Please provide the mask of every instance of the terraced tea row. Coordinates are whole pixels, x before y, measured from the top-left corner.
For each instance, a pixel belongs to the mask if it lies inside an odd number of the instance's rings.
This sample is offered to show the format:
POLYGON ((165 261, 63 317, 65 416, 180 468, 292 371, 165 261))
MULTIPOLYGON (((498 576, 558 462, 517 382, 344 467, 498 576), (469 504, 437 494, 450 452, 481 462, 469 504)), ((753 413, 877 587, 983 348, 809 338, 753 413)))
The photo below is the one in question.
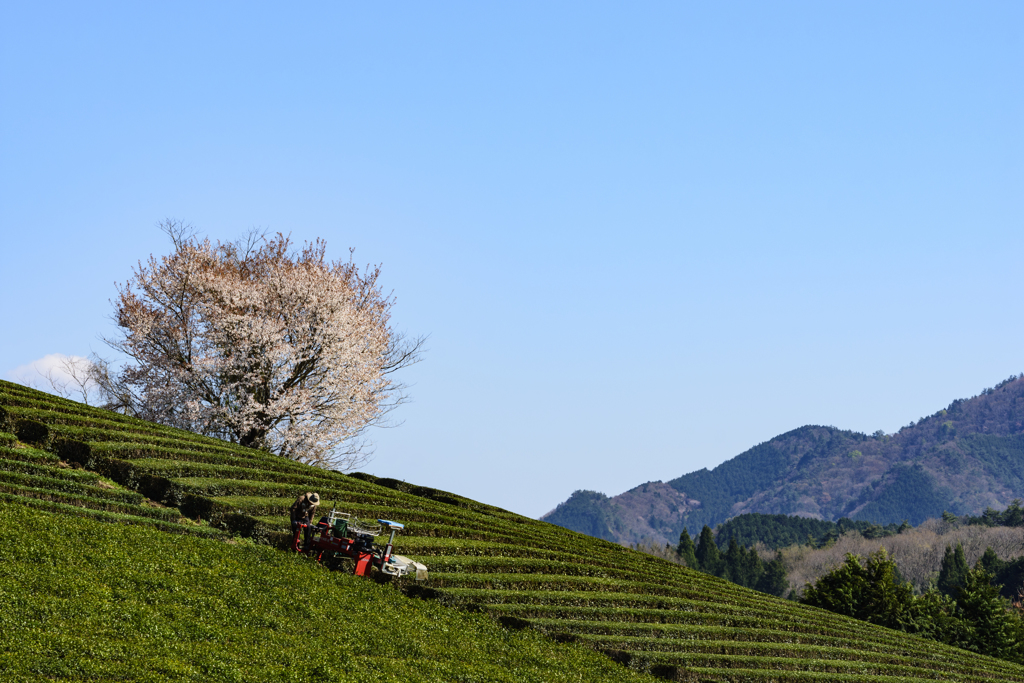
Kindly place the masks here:
POLYGON ((177 683, 340 681, 424 682, 465 681, 568 683, 587 681, 652 683, 651 677, 624 669, 583 645, 561 646, 534 632, 510 633, 482 615, 467 614, 425 601, 412 600, 374 582, 324 571, 302 558, 251 544, 234 545, 51 514, 0 501, 0 680, 20 683, 26 681, 177 683), (25 534, 26 529, 59 529, 61 533, 25 534))
POLYGON ((94 519, 153 527, 168 531, 214 537, 225 537, 224 531, 196 524, 183 518, 179 509, 152 504, 140 493, 125 489, 106 479, 96 472, 71 468, 55 454, 38 449, 19 445, 16 435, 0 431, 0 467, 0 500, 17 503, 34 509, 75 515, 94 519))
MULTIPOLYGON (((284 545, 289 539, 287 510, 299 493, 318 490, 324 503, 364 518, 393 518, 407 525, 397 544, 397 551, 430 566, 430 578, 425 585, 402 580, 397 587, 447 606, 482 610, 512 628, 528 627, 562 641, 576 641, 607 652, 628 666, 679 680, 872 680, 987 680, 1024 682, 1024 667, 958 650, 768 596, 627 549, 438 490, 362 474, 350 475, 315 469, 265 453, 55 399, 0 382, 0 428, 38 447, 0 450, 0 495, 16 496, 26 504, 114 516, 148 507, 148 524, 167 524, 174 515, 203 519, 205 533, 238 533, 284 545), (123 487, 100 494, 111 480, 123 487), (78 463, 84 470, 68 469, 66 463, 78 463)), ((0 435, 0 445, 14 440, 0 435)))

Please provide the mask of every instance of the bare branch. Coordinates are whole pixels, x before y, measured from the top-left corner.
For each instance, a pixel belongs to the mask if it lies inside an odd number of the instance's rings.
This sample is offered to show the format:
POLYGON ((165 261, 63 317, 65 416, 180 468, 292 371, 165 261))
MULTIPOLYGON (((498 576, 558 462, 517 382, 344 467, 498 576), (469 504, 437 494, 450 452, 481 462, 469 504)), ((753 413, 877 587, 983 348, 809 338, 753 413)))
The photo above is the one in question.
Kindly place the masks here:
POLYGON ((45 373, 36 370, 46 381, 53 393, 69 400, 72 396, 78 395, 83 403, 90 405, 98 389, 93 377, 92 363, 87 359, 75 356, 59 355, 57 359, 57 365, 49 367, 45 373))
POLYGON ((176 249, 180 249, 194 240, 198 232, 191 224, 186 224, 179 220, 169 218, 157 224, 158 228, 167 235, 176 249))

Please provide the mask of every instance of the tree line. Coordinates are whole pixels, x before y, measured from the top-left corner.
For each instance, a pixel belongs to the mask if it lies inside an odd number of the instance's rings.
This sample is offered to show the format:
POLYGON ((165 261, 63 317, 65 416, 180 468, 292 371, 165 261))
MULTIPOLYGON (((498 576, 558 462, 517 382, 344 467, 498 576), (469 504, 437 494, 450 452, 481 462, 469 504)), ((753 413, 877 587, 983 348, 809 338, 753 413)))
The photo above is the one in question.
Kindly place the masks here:
MULTIPOLYGON (((968 565, 962 544, 947 545, 934 585, 918 593, 883 548, 870 555, 864 563, 860 556, 848 553, 843 564, 805 587, 801 597, 791 592, 789 597, 825 609, 962 648, 1024 664, 1024 556, 1013 560, 1001 560, 990 545, 972 568, 968 565)), ((803 536, 803 544, 814 548, 827 547, 846 531, 855 530, 865 537, 882 538, 911 530, 909 523, 883 526, 843 519, 836 523, 779 515, 744 514, 718 527, 717 534, 705 525, 696 541, 683 529, 673 558, 691 568, 723 578, 743 586, 781 597, 790 589, 782 551, 769 561, 762 560, 754 547, 744 547, 742 540, 767 540, 781 544, 803 536)), ((1018 499, 1002 511, 987 510, 978 517, 944 515, 945 523, 993 526, 1024 526, 1024 511, 1018 499)))
MULTIPOLYGON (((967 566, 962 547, 958 544, 956 548, 947 547, 936 587, 916 596, 911 584, 902 580, 895 563, 883 549, 871 554, 864 564, 858 556, 848 554, 845 563, 806 588, 801 601, 830 611, 938 641, 949 645, 1019 663, 1024 663, 1024 589, 1012 601, 1000 595, 1000 585, 994 580, 993 567, 999 570, 1001 562, 990 548, 972 569, 967 566)), ((1024 559, 1016 562, 1024 567, 1024 559)))
MULTIPOLYGON (((1014 499, 1004 511, 998 511, 988 507, 980 516, 966 516, 959 518, 954 517, 952 521, 961 521, 968 525, 1020 527, 1024 525, 1024 508, 1020 499, 1014 499)), ((949 522, 948 512, 942 516, 949 522)))
POLYGON ((836 522, 779 514, 746 513, 733 518, 717 526, 716 540, 721 548, 735 538, 741 546, 749 546, 760 543, 774 550, 794 545, 809 545, 816 548, 826 546, 848 531, 856 531, 866 538, 873 539, 896 535, 912 528, 909 522, 880 525, 869 521, 841 518, 836 522))
POLYGON ((725 552, 720 551, 711 529, 705 524, 695 544, 686 529, 682 531, 676 551, 677 557, 690 568, 720 577, 742 586, 780 597, 788 590, 784 561, 780 552, 775 558, 767 562, 763 561, 754 548, 744 548, 732 537, 725 552))

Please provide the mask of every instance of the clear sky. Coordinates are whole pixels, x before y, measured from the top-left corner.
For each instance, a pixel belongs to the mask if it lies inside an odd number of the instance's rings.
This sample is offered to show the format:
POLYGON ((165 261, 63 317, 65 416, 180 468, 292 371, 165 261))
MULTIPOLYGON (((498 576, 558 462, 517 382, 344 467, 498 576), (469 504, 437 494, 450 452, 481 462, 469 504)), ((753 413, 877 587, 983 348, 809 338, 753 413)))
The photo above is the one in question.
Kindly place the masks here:
POLYGON ((1 3, 0 17, 0 378, 49 354, 108 353, 98 337, 112 334, 110 299, 138 259, 169 250, 155 223, 171 216, 192 223, 211 238, 231 240, 253 226, 327 242, 330 255, 383 264, 383 284, 398 297, 393 320, 409 334, 430 334, 425 361, 404 373, 414 401, 398 410, 401 427, 373 432, 377 456, 364 470, 453 491, 537 517, 581 487, 616 494, 643 483, 715 465, 775 435, 809 423, 887 433, 1024 369, 1024 4, 1017 2, 606 2, 573 3, 329 3, 177 2, 1 3))

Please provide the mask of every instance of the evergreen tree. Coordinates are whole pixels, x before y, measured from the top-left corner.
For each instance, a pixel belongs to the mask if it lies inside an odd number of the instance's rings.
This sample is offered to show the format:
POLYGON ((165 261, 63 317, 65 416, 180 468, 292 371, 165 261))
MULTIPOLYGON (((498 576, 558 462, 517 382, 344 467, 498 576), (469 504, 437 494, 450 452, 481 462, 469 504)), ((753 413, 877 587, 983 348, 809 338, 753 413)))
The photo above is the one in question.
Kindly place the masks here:
POLYGON ((695 551, 695 556, 698 564, 701 570, 707 573, 721 576, 724 565, 712 531, 706 524, 701 531, 695 551))
POLYGON ((727 579, 739 585, 750 588, 754 588, 763 572, 763 564, 754 548, 746 549, 734 538, 732 538, 724 558, 725 569, 723 575, 727 579))
POLYGON ((755 548, 751 547, 746 550, 742 559, 742 574, 744 579, 743 586, 750 588, 755 589, 764 571, 764 564, 760 558, 755 548))
POLYGON ((950 645, 1015 662, 1024 663, 1024 619, 1007 609, 1008 600, 1001 598, 981 560, 976 569, 956 573, 965 567, 962 548, 947 548, 944 564, 944 582, 957 594, 955 599, 934 589, 915 599, 910 584, 900 583, 894 562, 881 550, 870 557, 866 567, 857 556, 847 555, 845 563, 806 588, 802 602, 891 628, 921 635, 950 645))
POLYGON ((802 602, 893 629, 908 630, 915 622, 915 606, 913 592, 909 584, 899 582, 895 562, 888 557, 883 548, 869 556, 867 565, 863 566, 857 556, 848 553, 844 564, 819 579, 817 583, 806 588, 802 602))
POLYGON ((989 545, 983 555, 978 561, 975 566, 975 570, 983 569, 995 578, 1000 572, 1008 563, 999 559, 993 549, 989 545))
POLYGON ((937 586, 940 592, 951 597, 956 598, 959 587, 963 586, 969 571, 962 545, 958 543, 955 550, 947 546, 941 565, 937 586))
POLYGON ((763 569, 755 587, 756 590, 776 596, 781 597, 789 586, 786 576, 785 565, 781 551, 778 551, 775 558, 768 562, 763 564, 763 569))
POLYGON ((1005 511, 1001 515, 1001 521, 1003 526, 1009 526, 1013 527, 1020 526, 1024 526, 1024 508, 1022 508, 1022 501, 1019 499, 1014 499, 1005 511))
POLYGON ((961 611, 954 600, 934 589, 930 589, 917 599, 914 623, 907 628, 907 632, 917 634, 962 649, 968 649, 973 636, 973 628, 964 619, 961 611))
POLYGON ((865 595, 866 601, 864 608, 868 615, 865 620, 894 629, 906 630, 906 626, 913 621, 914 594, 911 585, 903 580, 895 561, 889 558, 883 547, 869 557, 867 569, 868 588, 865 595))
POLYGON ((843 564, 822 577, 814 584, 806 587, 801 601, 806 604, 822 608, 835 613, 851 617, 857 617, 865 582, 864 570, 858 557, 848 553, 843 564))
POLYGON ((696 547, 686 528, 684 528, 680 535, 678 545, 676 551, 678 557, 684 562, 687 567, 694 569, 700 569, 695 553, 696 547))
POLYGON ((1015 600, 1020 600, 1019 591, 1024 591, 1024 555, 1014 560, 1010 561, 1004 561, 1000 560, 1001 567, 996 575, 995 583, 1003 585, 1001 593, 1004 597, 1015 600))
POLYGON ((988 655, 1017 662, 1024 663, 1024 631, 1019 618, 1015 618, 1007 609, 1007 602, 999 596, 998 587, 991 585, 991 575, 983 569, 968 571, 958 591, 957 604, 962 611, 964 620, 971 624, 973 633, 969 648, 988 655))
POLYGON ((839 534, 836 529, 831 529, 819 539, 815 545, 819 548, 826 548, 830 547, 836 543, 839 537, 839 534))
POLYGON ((724 569, 722 576, 736 584, 744 586, 748 585, 745 580, 744 563, 746 554, 735 538, 731 538, 729 543, 729 547, 724 555, 724 569))

